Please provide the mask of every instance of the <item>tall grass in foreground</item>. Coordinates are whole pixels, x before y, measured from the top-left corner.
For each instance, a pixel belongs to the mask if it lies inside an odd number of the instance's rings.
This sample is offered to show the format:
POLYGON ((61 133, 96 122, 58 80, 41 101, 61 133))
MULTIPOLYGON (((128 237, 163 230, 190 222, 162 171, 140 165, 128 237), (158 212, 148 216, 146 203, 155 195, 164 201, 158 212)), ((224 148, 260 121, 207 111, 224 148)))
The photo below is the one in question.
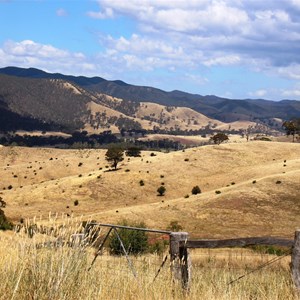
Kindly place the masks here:
POLYGON ((250 274, 239 281, 228 286, 229 282, 250 270, 255 268, 265 260, 273 257, 253 255, 251 250, 230 250, 215 252, 191 251, 193 264, 191 288, 188 294, 181 289, 180 283, 173 282, 167 263, 155 281, 153 281, 163 257, 156 255, 147 255, 131 257, 134 267, 138 273, 137 278, 134 277, 124 257, 118 257, 106 255, 99 256, 89 272, 88 269, 94 256, 94 250, 90 248, 73 247, 63 244, 58 247, 51 247, 46 242, 52 237, 35 235, 32 239, 21 233, 10 236, 1 233, 0 254, 0 299, 36 299, 40 300, 47 299, 138 299, 272 299, 298 299, 292 283, 287 258, 258 272, 250 274))

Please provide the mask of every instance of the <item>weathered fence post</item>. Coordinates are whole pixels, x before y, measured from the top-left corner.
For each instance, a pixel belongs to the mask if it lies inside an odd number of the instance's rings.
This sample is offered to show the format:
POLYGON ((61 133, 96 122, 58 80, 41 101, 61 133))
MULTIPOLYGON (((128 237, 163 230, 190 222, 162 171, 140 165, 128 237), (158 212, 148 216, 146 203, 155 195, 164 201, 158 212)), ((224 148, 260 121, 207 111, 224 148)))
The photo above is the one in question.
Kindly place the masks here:
POLYGON ((171 271, 173 275, 176 280, 180 280, 184 289, 188 289, 190 281, 191 273, 191 266, 190 259, 188 253, 188 249, 184 246, 184 242, 186 242, 188 238, 188 232, 172 232, 170 235, 170 247, 171 267, 171 271))
POLYGON ((295 236, 294 245, 291 258, 291 265, 292 277, 295 285, 299 293, 300 293, 300 229, 298 229, 297 231, 296 229, 295 236))

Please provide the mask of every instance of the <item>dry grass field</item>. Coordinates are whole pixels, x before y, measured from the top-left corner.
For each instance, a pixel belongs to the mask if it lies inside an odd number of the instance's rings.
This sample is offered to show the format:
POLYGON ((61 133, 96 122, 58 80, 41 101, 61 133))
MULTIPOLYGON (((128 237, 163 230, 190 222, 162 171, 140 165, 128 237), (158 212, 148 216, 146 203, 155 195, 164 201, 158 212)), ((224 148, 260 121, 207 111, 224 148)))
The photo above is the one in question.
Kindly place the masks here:
POLYGON ((35 216, 42 219, 48 219, 49 212, 63 216, 82 216, 104 222, 115 223, 125 218, 138 221, 143 220, 148 227, 165 229, 171 221, 176 220, 193 236, 202 237, 225 237, 265 235, 292 237, 295 229, 300 225, 300 144, 290 143, 252 141, 247 143, 234 143, 206 146, 168 153, 156 152, 142 152, 142 157, 130 158, 126 157, 119 165, 117 171, 111 171, 109 165, 105 159, 105 150, 65 150, 36 148, 0 147, 0 196, 8 203, 4 213, 16 223, 22 218, 31 218, 35 216), (157 196, 157 187, 165 185, 166 192, 164 196, 157 196), (202 194, 192 195, 191 190, 196 184, 201 188, 202 194), (73 205, 75 200, 79 202, 78 206, 73 205), (142 179, 144 186, 139 185, 142 179))
MULTIPOLYGON (((141 256, 129 257, 136 274, 135 278, 124 256, 111 256, 104 253, 98 257, 91 269, 90 268, 95 250, 89 247, 71 247, 64 245, 53 248, 44 243, 54 237, 37 235, 30 239, 22 232, 15 233, 2 232, 0 236, 0 281, 0 300, 13 299, 52 299, 56 300, 65 299, 116 299, 120 300, 157 299, 186 299, 195 300, 204 298, 209 300, 222 299, 273 299, 278 300, 285 299, 290 300, 299 298, 293 286, 289 269, 289 257, 285 257, 279 261, 255 273, 249 273, 277 256, 261 254, 248 249, 192 250, 192 279, 188 293, 181 288, 180 282, 173 280, 170 270, 170 262, 168 261, 154 281, 166 251, 163 255, 147 254, 141 256), (236 279, 246 274, 245 278, 236 281, 236 279)), ((66 241, 72 232, 78 230, 71 221, 65 221, 64 228, 60 227, 59 237, 66 241)))
MULTIPOLYGON (((91 219, 101 222, 115 223, 123 219, 145 222, 148 227, 163 229, 176 219, 192 237, 208 238, 268 235, 293 238, 293 233, 300 223, 300 144, 290 143, 252 141, 199 147, 168 153, 143 151, 141 157, 125 158, 116 171, 112 171, 105 159, 105 150, 66 150, 38 148, 0 147, 0 195, 7 203, 5 214, 17 224, 21 219, 56 229, 56 236, 37 234, 30 238, 23 231, 16 233, 10 231, 0 232, 0 299, 137 299, 204 299, 300 299, 292 283, 289 267, 290 255, 256 273, 250 272, 268 261, 274 259, 274 255, 260 254, 249 249, 192 250, 192 279, 189 293, 184 292, 179 283, 172 278, 168 261, 154 282, 154 278, 168 249, 160 255, 150 254, 130 258, 138 278, 134 277, 124 257, 100 255, 89 272, 95 249, 78 247, 72 248, 66 244, 53 249, 49 241, 68 241, 73 233, 81 230, 81 221, 91 219), (165 196, 158 196, 156 190, 162 183, 166 188, 165 196), (203 193, 192 196, 191 189, 198 184, 203 193), (246 273, 250 273, 236 283, 228 284, 246 273), (78 199, 78 205, 73 204, 78 199)), ((102 228, 101 237, 107 232, 102 228)))

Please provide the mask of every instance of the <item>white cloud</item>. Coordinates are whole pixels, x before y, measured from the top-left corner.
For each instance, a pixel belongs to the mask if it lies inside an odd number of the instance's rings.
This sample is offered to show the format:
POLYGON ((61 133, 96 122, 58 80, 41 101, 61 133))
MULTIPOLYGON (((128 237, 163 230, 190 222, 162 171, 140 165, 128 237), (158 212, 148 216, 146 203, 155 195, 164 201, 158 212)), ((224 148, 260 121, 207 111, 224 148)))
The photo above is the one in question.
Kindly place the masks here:
POLYGON ((282 91, 281 96, 284 97, 294 97, 299 98, 300 96, 300 87, 299 89, 287 90, 282 91))
MULTIPOLYGON (((119 37, 106 37, 106 43, 102 43, 107 53, 116 51, 115 56, 119 53, 120 57, 127 55, 141 60, 148 56, 156 59, 164 60, 169 69, 174 69, 179 65, 187 63, 187 67, 193 68, 201 66, 209 67, 219 65, 239 65, 258 69, 264 72, 273 72, 288 78, 298 78, 298 73, 289 66, 300 63, 300 19, 295 14, 295 8, 300 6, 299 0, 265 1, 250 1, 234 0, 230 1, 218 0, 193 0, 189 1, 183 0, 172 1, 166 0, 140 0, 122 1, 98 0, 100 11, 88 14, 92 17, 102 18, 123 16, 135 20, 137 24, 137 32, 129 38, 119 37)), ((161 60, 157 66, 163 65, 161 60)))
POLYGON ((88 16, 95 19, 105 19, 112 18, 114 17, 114 13, 113 9, 108 7, 109 8, 105 8, 104 11, 96 12, 91 12, 93 11, 87 12, 87 14, 88 16))
POLYGON ((281 67, 277 69, 278 74, 284 77, 292 79, 300 80, 300 63, 298 64, 295 63, 290 65, 282 67, 281 67))
POLYGON ((68 15, 67 11, 65 9, 61 8, 56 11, 56 15, 60 17, 64 17, 68 15))
POLYGON ((32 67, 41 68, 50 72, 55 72, 85 74, 91 73, 91 72, 96 70, 96 66, 82 53, 78 52, 71 52, 53 47, 52 45, 46 45, 35 42, 31 40, 25 40, 20 42, 10 41, 5 42, 2 48, 0 48, 0 65, 3 66, 13 65, 23 67, 32 67))
POLYGON ((268 93, 268 91, 264 89, 260 89, 254 92, 249 93, 250 96, 253 97, 257 97, 261 98, 266 96, 268 93))

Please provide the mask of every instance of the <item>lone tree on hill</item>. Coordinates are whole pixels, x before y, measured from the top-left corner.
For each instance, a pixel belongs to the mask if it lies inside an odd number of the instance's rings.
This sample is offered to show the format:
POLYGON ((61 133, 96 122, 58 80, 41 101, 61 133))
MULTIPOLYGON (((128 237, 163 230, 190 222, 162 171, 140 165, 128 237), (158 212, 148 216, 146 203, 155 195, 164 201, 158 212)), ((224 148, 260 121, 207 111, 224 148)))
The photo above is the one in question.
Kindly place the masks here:
POLYGON ((295 135, 298 134, 299 136, 300 132, 300 117, 299 119, 295 119, 290 121, 285 121, 282 126, 286 132, 286 134, 287 136, 292 135, 293 137, 293 143, 295 140, 295 135))
POLYGON ((224 142, 225 141, 229 140, 228 135, 227 135, 223 133, 218 133, 216 134, 210 138, 214 143, 219 145, 220 144, 224 142))
POLYGON ((123 161, 123 150, 121 148, 115 147, 113 147, 108 149, 105 155, 105 158, 109 163, 110 161, 112 168, 113 166, 116 171, 117 167, 117 166, 119 162, 123 161))
POLYGON ((159 195, 159 196, 163 196, 166 191, 166 188, 164 186, 160 186, 157 190, 157 191, 159 195))

